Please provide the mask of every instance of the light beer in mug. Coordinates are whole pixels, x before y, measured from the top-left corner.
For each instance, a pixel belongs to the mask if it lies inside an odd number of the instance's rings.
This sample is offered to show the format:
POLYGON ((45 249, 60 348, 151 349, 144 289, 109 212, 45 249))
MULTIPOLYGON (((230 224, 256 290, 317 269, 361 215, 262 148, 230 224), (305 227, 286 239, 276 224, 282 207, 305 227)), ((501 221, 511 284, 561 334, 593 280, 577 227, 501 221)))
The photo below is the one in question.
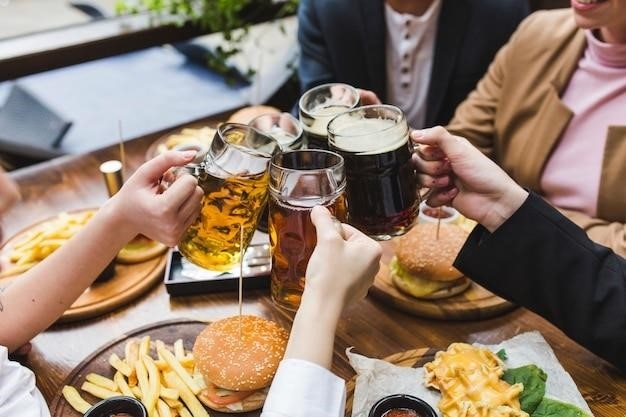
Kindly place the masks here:
POLYGON ((349 85, 340 83, 332 83, 330 84, 324 84, 313 88, 304 93, 300 99, 299 104, 299 115, 306 139, 307 147, 311 149, 328 149, 327 132, 327 126, 329 121, 335 116, 351 109, 357 106, 359 102, 359 96, 357 90, 353 87, 349 85))
POLYGON ((279 150, 278 144, 274 140, 247 126, 232 123, 220 125, 203 164, 197 170, 198 183, 204 192, 200 216, 186 231, 178 245, 178 249, 184 257, 193 263, 204 268, 217 271, 228 271, 239 264, 242 255, 252 238, 262 209, 266 203, 269 177, 268 168, 271 156, 279 150))
POLYGON ((316 230, 310 219, 311 210, 316 205, 324 205, 337 219, 343 219, 345 215, 345 198, 343 194, 329 198, 320 198, 308 200, 305 207, 302 201, 280 201, 270 198, 270 226, 269 230, 271 250, 273 254, 271 278, 272 282, 272 300, 283 308, 294 310, 299 306, 305 283, 305 274, 309 259, 317 243, 316 230))
POLYGON ((343 160, 337 153, 321 150, 300 150, 283 153, 275 156, 270 167, 269 229, 270 245, 272 254, 271 293, 274 303, 280 307, 290 310, 297 310, 305 284, 305 274, 309 259, 316 245, 316 231, 310 219, 311 209, 317 205, 323 205, 340 220, 345 219, 345 174, 343 160))

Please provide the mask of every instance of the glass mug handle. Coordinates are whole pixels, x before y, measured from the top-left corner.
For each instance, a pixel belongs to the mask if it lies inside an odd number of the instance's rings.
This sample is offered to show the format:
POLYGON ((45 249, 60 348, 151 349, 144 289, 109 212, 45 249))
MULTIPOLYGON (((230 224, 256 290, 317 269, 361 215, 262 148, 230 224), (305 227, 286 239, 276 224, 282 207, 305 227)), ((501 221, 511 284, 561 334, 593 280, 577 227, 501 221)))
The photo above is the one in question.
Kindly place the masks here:
POLYGON ((200 175, 200 173, 204 168, 204 162, 199 164, 189 164, 181 166, 173 167, 166 171, 159 179, 158 184, 158 188, 160 194, 165 191, 180 177, 187 174, 191 175, 198 179, 200 175))
MULTIPOLYGON (((417 193, 418 205, 420 204, 428 198, 428 194, 430 193, 430 189, 422 186, 419 182, 419 179, 418 180, 417 189, 417 193)), ((417 154, 419 151, 420 145, 412 141, 410 137, 410 132, 409 134, 409 141, 411 145, 412 154, 417 154)), ((416 178, 420 177, 416 171, 416 173, 416 178)))

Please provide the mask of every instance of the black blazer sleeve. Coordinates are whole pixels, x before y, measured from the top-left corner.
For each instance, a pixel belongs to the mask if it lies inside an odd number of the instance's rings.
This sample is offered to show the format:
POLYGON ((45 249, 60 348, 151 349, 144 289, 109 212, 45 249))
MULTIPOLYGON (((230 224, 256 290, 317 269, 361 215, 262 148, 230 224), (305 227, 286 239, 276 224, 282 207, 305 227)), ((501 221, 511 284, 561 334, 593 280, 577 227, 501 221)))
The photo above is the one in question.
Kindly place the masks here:
POLYGON ((455 261, 455 266, 475 281, 492 291, 539 314, 557 326, 573 339, 626 372, 626 273, 626 260, 610 250, 591 241, 584 231, 571 222, 537 195, 532 193, 515 214, 491 235, 480 225, 474 229, 455 261))

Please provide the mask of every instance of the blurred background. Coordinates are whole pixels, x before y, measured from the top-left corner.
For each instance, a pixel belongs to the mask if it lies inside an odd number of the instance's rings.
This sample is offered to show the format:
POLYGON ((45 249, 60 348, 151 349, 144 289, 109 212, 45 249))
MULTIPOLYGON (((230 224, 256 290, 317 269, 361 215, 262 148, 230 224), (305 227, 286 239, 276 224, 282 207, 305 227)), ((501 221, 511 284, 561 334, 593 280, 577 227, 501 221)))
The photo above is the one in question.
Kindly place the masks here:
MULTIPOLYGON (((297 0, 231 0, 226 7, 245 6, 241 12, 242 20, 251 25, 248 34, 236 39, 236 54, 221 56, 215 52, 230 47, 218 29, 183 21, 155 20, 154 14, 119 12, 120 0, 0 0, 0 158, 3 166, 10 170, 60 155, 86 152, 117 143, 120 139, 119 125, 123 126, 122 139, 126 140, 253 104, 269 104, 288 111, 299 97, 296 68, 298 58, 297 21, 292 10, 284 16, 274 6, 278 3, 297 4, 297 0)), ((567 0, 529 0, 532 9, 568 7, 567 0)), ((141 2, 137 0, 123 0, 126 5, 141 2)), ((144 2, 158 5, 164 2, 144 2)))

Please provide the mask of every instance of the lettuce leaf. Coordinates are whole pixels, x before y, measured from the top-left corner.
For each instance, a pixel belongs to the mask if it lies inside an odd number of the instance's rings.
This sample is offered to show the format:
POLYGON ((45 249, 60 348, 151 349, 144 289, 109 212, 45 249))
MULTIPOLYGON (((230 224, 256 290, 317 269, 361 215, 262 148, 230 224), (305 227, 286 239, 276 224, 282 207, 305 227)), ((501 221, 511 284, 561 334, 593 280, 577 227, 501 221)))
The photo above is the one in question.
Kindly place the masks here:
POLYGON ((532 414, 531 417, 589 417, 587 413, 572 404, 566 403, 550 398, 544 397, 532 414))
POLYGON ((547 375, 544 371, 535 365, 533 364, 515 368, 507 369, 501 378, 511 385, 518 383, 523 383, 523 390, 519 397, 521 409, 534 417, 534 413, 538 406, 541 402, 545 394, 547 375))

